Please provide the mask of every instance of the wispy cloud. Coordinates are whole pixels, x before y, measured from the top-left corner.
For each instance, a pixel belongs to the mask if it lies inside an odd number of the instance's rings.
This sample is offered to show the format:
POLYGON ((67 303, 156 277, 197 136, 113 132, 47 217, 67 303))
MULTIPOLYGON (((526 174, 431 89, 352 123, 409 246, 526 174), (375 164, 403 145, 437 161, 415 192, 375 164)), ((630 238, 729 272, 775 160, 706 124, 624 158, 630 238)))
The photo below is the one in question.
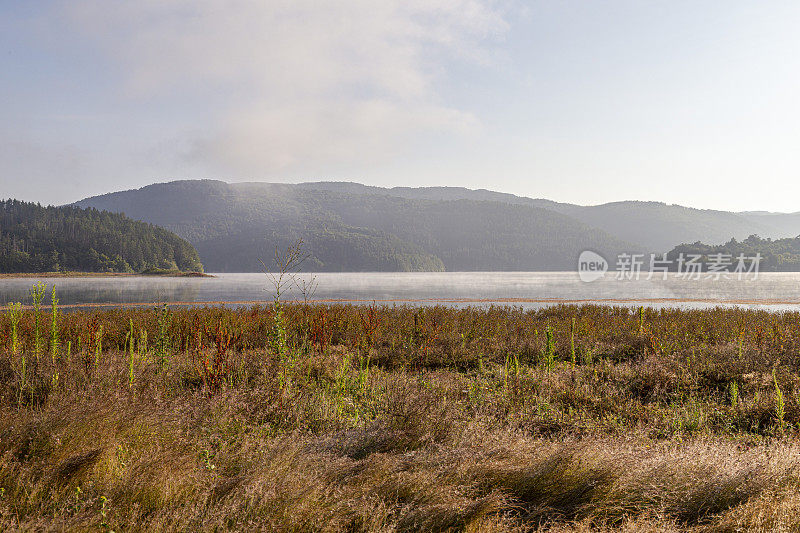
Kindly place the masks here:
POLYGON ((207 101, 209 122, 198 132, 195 124, 188 158, 222 172, 255 176, 280 172, 311 172, 358 158, 379 159, 394 156, 410 138, 432 132, 465 133, 479 126, 479 121, 469 110, 449 106, 437 87, 446 81, 448 68, 453 62, 488 62, 494 44, 508 30, 503 10, 489 0, 395 0, 230 2, 175 0, 139 0, 135 2, 110 2, 106 0, 72 0, 63 6, 68 20, 97 46, 104 48, 123 73, 120 89, 126 98, 144 101, 186 97, 207 101))

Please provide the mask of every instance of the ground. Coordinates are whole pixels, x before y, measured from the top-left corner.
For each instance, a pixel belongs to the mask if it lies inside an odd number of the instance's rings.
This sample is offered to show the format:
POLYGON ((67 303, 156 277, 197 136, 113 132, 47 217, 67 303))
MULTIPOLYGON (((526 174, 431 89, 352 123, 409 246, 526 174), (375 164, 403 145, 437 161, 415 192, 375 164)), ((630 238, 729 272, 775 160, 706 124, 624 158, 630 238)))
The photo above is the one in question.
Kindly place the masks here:
POLYGON ((62 312, 51 307, 5 312, 0 325, 0 530, 217 530, 425 531, 619 530, 788 531, 800 528, 800 444, 797 439, 800 416, 800 314, 724 309, 686 311, 563 305, 529 312, 509 307, 477 308, 273 304, 239 309, 166 307, 62 312))

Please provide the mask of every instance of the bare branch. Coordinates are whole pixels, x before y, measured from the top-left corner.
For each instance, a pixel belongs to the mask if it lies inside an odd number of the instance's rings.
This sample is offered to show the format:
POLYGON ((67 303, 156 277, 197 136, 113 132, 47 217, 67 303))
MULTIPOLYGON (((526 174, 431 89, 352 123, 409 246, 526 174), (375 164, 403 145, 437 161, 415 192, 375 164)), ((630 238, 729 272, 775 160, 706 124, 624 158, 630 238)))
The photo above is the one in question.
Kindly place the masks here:
POLYGON ((275 271, 270 271, 264 261, 260 259, 259 260, 274 289, 274 299, 279 300, 283 292, 292 285, 296 285, 295 275, 300 268, 302 263, 311 255, 302 251, 303 240, 299 239, 296 243, 290 245, 282 252, 276 244, 274 257, 275 271))

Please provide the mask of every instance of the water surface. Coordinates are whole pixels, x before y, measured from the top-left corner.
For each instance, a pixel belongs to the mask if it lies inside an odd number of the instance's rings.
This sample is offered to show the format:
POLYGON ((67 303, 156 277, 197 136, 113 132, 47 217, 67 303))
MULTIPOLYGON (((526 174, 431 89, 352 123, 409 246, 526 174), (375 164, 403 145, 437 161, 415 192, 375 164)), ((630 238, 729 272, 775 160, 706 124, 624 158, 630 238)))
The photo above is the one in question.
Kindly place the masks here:
MULTIPOLYGON (((800 310, 800 273, 761 273, 757 280, 719 279, 687 280, 674 273, 664 280, 659 274, 648 281, 646 273, 638 280, 617 280, 614 273, 606 273, 604 277, 591 283, 581 282, 576 272, 449 272, 445 273, 323 273, 314 275, 317 285, 313 300, 362 302, 407 303, 418 305, 444 304, 457 306, 501 304, 535 308, 562 303, 592 302, 617 305, 646 305, 656 307, 710 307, 720 305, 800 310)), ((85 304, 118 304, 172 302, 199 303, 234 302, 245 303, 270 301, 273 288, 266 274, 251 273, 237 274, 227 273, 208 278, 163 278, 147 276, 107 277, 41 278, 50 285, 55 284, 62 305, 85 304)), ((15 301, 29 302, 28 290, 36 278, 0 279, 0 304, 15 301)), ((302 297, 297 289, 293 288, 285 294, 289 299, 302 297)), ((309 282, 311 274, 301 274, 297 280, 309 282)))

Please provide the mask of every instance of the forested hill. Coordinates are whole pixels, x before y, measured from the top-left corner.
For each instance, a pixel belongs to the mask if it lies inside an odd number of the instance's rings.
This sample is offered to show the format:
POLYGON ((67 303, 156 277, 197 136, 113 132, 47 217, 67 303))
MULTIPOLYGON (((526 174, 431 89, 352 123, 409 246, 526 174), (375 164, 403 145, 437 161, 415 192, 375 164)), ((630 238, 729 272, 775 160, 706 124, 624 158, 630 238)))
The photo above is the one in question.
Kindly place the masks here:
POLYGON ((731 238, 744 239, 753 234, 774 238, 794 237, 800 233, 800 213, 787 214, 777 213, 739 213, 705 209, 699 209, 650 201, 621 201, 589 206, 561 203, 539 198, 530 198, 481 189, 473 190, 461 187, 402 187, 384 188, 348 182, 310 182, 296 185, 302 188, 335 192, 345 192, 351 195, 360 194, 384 195, 421 200, 457 200, 490 201, 543 208, 554 211, 649 251, 666 252, 677 244, 696 241, 716 243, 725 242, 731 238))
POLYGON ((408 198, 372 191, 329 190, 299 185, 258 183, 231 184, 210 180, 170 182, 86 199, 76 205, 126 213, 130 217, 168 228, 194 244, 208 271, 258 271, 261 267, 259 259, 270 260, 276 246, 282 247, 301 237, 311 255, 304 265, 307 270, 327 271, 514 270, 574 270, 581 250, 590 249, 609 255, 632 249, 631 245, 561 213, 535 206, 482 199, 444 199, 408 198))
POLYGON ((682 244, 674 248, 668 255, 669 259, 675 262, 681 253, 686 257, 694 255, 700 256, 698 262, 705 267, 717 258, 724 257, 726 262, 735 266, 738 257, 742 255, 748 259, 760 254, 759 271, 785 271, 796 272, 800 271, 800 237, 779 239, 765 239, 755 235, 753 235, 742 241, 732 239, 724 244, 718 245, 711 245, 698 242, 690 244, 682 244))
POLYGON ((152 269, 191 271, 202 271, 203 267, 196 251, 191 244, 168 230, 146 223, 133 220, 121 214, 69 206, 53 207, 13 200, 0 201, 0 273, 68 271, 99 272, 140 272, 152 269))

